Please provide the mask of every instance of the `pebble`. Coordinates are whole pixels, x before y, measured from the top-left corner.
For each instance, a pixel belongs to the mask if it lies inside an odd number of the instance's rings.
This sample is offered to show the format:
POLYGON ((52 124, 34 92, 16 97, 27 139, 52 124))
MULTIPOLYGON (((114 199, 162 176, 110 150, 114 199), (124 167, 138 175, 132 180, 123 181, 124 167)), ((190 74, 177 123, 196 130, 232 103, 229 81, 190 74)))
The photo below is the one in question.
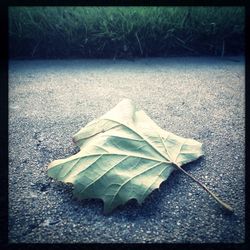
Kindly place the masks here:
POLYGON ((30 192, 30 197, 33 198, 37 198, 38 196, 36 193, 32 192, 30 192))

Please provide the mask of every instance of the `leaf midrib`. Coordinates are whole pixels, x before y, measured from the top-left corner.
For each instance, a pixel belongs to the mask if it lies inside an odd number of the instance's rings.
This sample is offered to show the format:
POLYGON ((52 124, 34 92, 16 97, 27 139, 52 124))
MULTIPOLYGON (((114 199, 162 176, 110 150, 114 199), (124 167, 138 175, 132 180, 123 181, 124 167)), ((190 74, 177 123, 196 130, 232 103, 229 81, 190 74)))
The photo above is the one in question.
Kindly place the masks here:
MULTIPOLYGON (((93 154, 85 155, 77 157, 76 157, 73 159, 66 161, 68 158, 64 159, 65 161, 59 164, 55 164, 55 166, 51 166, 50 168, 57 167, 66 163, 68 163, 75 160, 79 160, 79 159, 88 157, 97 156, 101 156, 99 157, 108 155, 125 156, 139 158, 140 158, 153 161, 161 162, 169 164, 173 164, 173 163, 167 160, 163 161, 155 158, 147 157, 140 155, 129 154, 115 153, 100 153, 102 154, 98 153, 100 154, 93 154)), ((79 153, 81 153, 80 151, 79 153)))

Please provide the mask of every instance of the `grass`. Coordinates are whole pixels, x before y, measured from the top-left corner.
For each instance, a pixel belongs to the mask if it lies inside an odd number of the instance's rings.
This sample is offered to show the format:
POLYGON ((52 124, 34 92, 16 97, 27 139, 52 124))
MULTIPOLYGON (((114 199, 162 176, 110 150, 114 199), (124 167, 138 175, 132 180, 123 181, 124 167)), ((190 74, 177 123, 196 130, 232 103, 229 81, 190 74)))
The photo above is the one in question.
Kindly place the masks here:
POLYGON ((74 57, 93 58, 128 58, 132 57, 196 55, 210 55, 219 56, 244 54, 244 7, 238 7, 9 7, 9 58, 70 58, 74 57))

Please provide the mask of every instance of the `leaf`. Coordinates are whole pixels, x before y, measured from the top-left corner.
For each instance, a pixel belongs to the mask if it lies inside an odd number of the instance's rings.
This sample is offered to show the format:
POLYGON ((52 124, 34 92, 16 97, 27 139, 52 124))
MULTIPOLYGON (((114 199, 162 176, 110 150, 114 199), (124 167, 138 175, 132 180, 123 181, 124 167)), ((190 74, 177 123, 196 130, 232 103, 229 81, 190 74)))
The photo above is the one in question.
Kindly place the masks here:
MULTIPOLYGON (((154 189, 159 188, 160 184, 167 179, 174 170, 178 169, 190 176, 193 180, 202 185, 185 171, 181 167, 182 165, 197 159, 202 155, 202 144, 192 139, 187 139, 166 131, 162 129, 147 116, 145 112, 141 110, 137 110, 129 99, 124 99, 110 111, 96 120, 89 123, 77 133, 73 137, 74 142, 80 147, 80 151, 76 154, 65 159, 56 160, 49 164, 48 169, 48 175, 60 181, 74 184, 74 195, 80 199, 95 198, 103 199, 104 205, 104 213, 109 213, 118 206, 124 204, 131 199, 135 199, 141 204, 144 200, 154 189)), ((206 190, 213 196, 209 190, 206 190)))

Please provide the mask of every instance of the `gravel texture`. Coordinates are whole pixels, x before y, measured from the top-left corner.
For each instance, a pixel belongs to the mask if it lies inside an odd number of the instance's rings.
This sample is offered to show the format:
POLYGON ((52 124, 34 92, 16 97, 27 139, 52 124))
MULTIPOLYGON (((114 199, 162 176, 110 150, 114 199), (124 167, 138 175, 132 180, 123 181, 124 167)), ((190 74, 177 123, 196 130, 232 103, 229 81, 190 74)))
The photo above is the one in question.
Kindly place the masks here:
POLYGON ((181 58, 153 59, 123 60, 116 61, 108 60, 52 60, 30 61, 10 61, 9 67, 9 243, 72 243, 76 242, 87 243, 91 242, 106 243, 118 242, 129 243, 161 242, 172 243, 244 243, 245 227, 245 196, 245 73, 244 58, 181 58), (138 107, 144 109, 151 118, 161 127, 178 135, 195 139, 203 143, 204 157, 185 166, 186 170, 216 193, 225 201, 232 205, 235 210, 234 214, 226 213, 203 189, 182 173, 177 171, 145 200, 141 206, 132 200, 124 206, 118 208, 110 215, 102 215, 103 203, 99 200, 76 201, 72 194, 72 186, 52 180, 46 174, 47 165, 53 160, 66 157, 79 151, 72 141, 72 135, 89 122, 103 114, 124 98, 131 98, 138 107))

